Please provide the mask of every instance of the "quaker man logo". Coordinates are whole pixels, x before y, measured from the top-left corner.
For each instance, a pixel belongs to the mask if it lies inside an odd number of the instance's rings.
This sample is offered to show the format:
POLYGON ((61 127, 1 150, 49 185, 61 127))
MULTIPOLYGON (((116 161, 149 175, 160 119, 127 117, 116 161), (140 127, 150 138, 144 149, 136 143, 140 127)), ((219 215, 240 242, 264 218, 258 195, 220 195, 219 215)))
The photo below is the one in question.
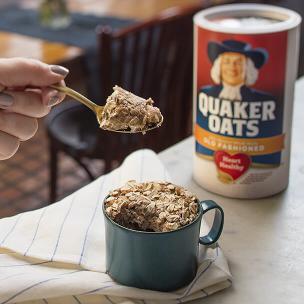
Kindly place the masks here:
MULTIPOLYGON (((198 142, 210 151, 214 151, 213 157, 219 173, 220 180, 226 183, 231 183, 240 177, 248 170, 251 163, 251 156, 267 154, 271 149, 281 151, 283 144, 280 137, 277 147, 275 147, 269 143, 259 145, 253 144, 252 140, 265 137, 264 133, 270 121, 276 121, 276 102, 274 97, 267 93, 252 88, 259 76, 259 69, 268 61, 268 52, 262 48, 252 48, 251 44, 235 40, 226 40, 221 42, 209 42, 207 51, 212 67, 210 73, 214 85, 203 86, 200 90, 198 97, 198 113, 200 117, 195 133, 198 142), (242 144, 240 138, 248 142, 242 144)), ((272 136, 277 134, 269 134, 272 136)))
POLYGON ((258 79, 259 69, 265 64, 268 58, 268 54, 266 50, 261 48, 257 48, 253 49, 250 44, 234 40, 226 40, 221 43, 215 42, 209 42, 208 47, 208 54, 209 58, 213 64, 211 71, 211 78, 217 86, 210 86, 205 88, 205 92, 209 95, 233 101, 238 100, 262 100, 266 97, 269 98, 269 95, 265 96, 262 92, 257 91, 250 88, 256 81, 258 79))

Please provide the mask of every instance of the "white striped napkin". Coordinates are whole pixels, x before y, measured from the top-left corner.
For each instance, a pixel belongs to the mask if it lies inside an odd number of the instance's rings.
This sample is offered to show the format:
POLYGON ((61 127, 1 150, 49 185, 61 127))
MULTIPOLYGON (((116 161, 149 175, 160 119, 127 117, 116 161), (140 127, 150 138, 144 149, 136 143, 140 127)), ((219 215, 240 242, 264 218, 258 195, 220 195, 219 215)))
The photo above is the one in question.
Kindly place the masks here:
POLYGON ((105 272, 105 258, 104 221, 101 206, 102 201, 110 189, 120 186, 132 178, 138 181, 153 180, 170 180, 166 170, 159 160, 155 153, 149 150, 140 150, 128 156, 121 167, 95 181, 57 203, 41 209, 20 214, 10 218, 0 219, 0 304, 9 303, 88 303, 148 303, 182 303, 193 299, 205 297, 215 292, 231 285, 231 277, 227 263, 220 248, 208 249, 208 255, 201 259, 197 274, 193 282, 186 287, 175 292, 166 293, 139 289, 120 285, 113 281, 105 272))

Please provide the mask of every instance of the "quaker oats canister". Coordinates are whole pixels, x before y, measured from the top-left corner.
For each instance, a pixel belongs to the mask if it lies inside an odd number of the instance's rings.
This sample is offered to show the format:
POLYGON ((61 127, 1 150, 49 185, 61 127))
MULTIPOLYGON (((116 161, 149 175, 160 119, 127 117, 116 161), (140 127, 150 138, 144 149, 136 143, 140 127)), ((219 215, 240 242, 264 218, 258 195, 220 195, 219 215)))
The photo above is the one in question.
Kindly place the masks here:
POLYGON ((299 44, 299 37, 301 18, 296 12, 275 6, 254 4, 232 4, 207 9, 194 15, 194 123, 195 149, 193 174, 195 181, 207 190, 229 197, 253 199, 268 196, 282 191, 288 184, 294 85, 297 73, 299 44))

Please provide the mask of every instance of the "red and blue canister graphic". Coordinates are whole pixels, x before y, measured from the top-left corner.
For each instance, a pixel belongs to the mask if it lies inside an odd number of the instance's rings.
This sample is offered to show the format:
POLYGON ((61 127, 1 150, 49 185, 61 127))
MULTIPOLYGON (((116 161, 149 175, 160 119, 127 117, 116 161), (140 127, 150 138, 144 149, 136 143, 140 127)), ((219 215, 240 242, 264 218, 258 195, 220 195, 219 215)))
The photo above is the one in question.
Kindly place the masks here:
MULTIPOLYGON (((286 100, 287 76, 288 58, 290 51, 289 31, 285 30, 267 31, 255 33, 250 28, 247 34, 241 30, 215 31, 203 26, 198 21, 195 25, 194 87, 195 89, 194 114, 195 157, 213 163, 217 179, 222 185, 244 184, 243 188, 250 185, 263 182, 272 175, 274 171, 257 171, 258 168, 271 170, 280 166, 284 162, 282 157, 286 144, 286 130, 284 130, 285 109, 292 100, 286 100)), ((216 186, 211 185, 212 174, 209 174, 210 180, 205 182, 204 173, 195 173, 201 170, 211 170, 211 166, 205 162, 197 160, 194 174, 201 184, 207 184, 216 189, 216 186)), ((281 21, 277 20, 272 22, 277 26, 281 21)), ((291 74, 295 77, 296 70, 291 74)), ((288 85, 293 87, 293 82, 288 85)))

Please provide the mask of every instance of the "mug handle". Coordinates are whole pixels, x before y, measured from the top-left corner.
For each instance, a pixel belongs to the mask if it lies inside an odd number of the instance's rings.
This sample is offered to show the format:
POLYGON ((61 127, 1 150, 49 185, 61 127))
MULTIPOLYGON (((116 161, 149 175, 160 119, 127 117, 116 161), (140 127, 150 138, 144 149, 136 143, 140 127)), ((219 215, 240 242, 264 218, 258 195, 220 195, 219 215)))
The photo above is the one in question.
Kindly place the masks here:
POLYGON ((210 245, 216 242, 219 238, 222 232, 224 223, 224 213, 222 208, 213 201, 211 200, 204 200, 206 201, 201 201, 200 203, 202 210, 202 214, 204 214, 213 209, 215 209, 215 214, 212 226, 208 234, 199 238, 199 243, 203 245, 210 245))

